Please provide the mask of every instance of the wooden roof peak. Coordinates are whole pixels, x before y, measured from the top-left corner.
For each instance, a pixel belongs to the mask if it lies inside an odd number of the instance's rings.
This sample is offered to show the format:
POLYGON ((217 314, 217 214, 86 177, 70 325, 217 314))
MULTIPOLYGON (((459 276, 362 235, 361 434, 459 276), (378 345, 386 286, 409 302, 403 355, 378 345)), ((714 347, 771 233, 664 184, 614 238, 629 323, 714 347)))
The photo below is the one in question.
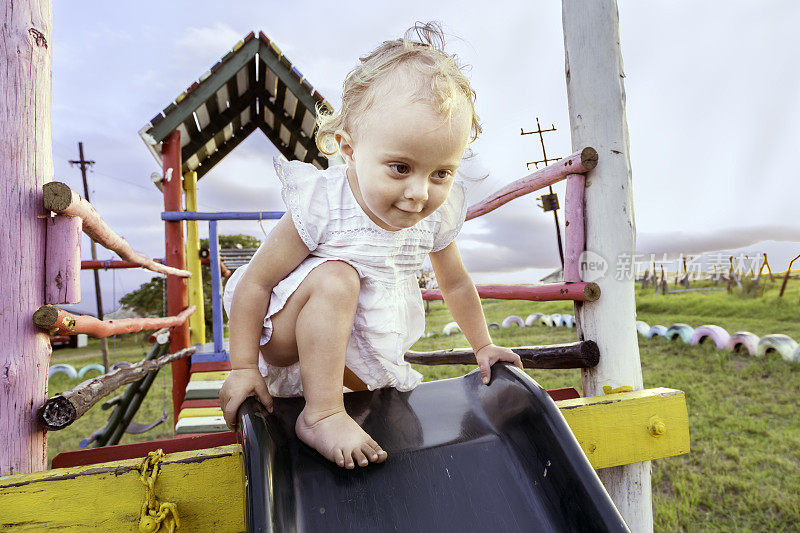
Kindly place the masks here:
POLYGON ((175 129, 181 132, 182 174, 196 170, 199 179, 256 129, 261 130, 286 158, 309 162, 320 168, 327 168, 328 160, 319 151, 313 139, 317 103, 331 109, 330 105, 305 77, 264 33, 260 31, 249 33, 216 63, 147 123, 139 133, 158 163, 162 166, 161 143, 175 129))

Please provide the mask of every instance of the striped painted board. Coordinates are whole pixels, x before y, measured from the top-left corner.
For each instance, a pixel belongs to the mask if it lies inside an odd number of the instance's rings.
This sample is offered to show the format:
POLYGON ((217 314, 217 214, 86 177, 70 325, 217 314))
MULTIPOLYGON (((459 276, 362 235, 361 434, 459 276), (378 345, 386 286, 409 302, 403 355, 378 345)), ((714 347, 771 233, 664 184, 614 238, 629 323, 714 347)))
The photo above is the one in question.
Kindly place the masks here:
POLYGON ((215 380, 213 381, 190 381, 187 385, 185 399, 203 399, 218 398, 220 390, 224 382, 223 380, 215 380))

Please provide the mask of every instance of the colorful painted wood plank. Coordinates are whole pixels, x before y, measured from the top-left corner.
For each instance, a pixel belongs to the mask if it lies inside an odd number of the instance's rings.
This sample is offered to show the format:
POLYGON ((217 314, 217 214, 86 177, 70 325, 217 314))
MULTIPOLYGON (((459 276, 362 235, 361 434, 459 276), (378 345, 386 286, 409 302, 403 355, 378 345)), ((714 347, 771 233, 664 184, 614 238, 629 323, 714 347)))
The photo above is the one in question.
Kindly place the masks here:
POLYGON ((206 399, 195 399, 185 400, 181 405, 181 410, 189 408, 219 407, 219 398, 208 398, 206 399))
MULTIPOLYGON (((107 533, 138 531, 141 505, 145 500, 145 491, 140 480, 139 466, 142 460, 137 458, 103 464, 51 470, 0 479, 0 505, 3 527, 16 531, 59 532, 79 532, 100 529, 107 533)), ((160 501, 176 503, 182 531, 244 531, 244 488, 240 446, 236 444, 214 448, 167 454, 163 460, 154 493, 160 501)))
POLYGON ((179 419, 175 428, 176 434, 187 433, 208 433, 229 431, 222 416, 206 416, 204 417, 190 417, 179 419))
POLYGON ((191 374, 190 381, 217 381, 221 380, 223 381, 227 378, 231 371, 215 371, 213 372, 197 372, 191 374))
POLYGON ((629 464, 688 453, 690 448, 687 411, 684 392, 665 388, 651 389, 561 401, 557 404, 592 465, 596 469, 629 464))
POLYGON ((219 394, 219 391, 224 381, 219 380, 217 381, 190 381, 187 385, 185 399, 194 399, 217 398, 219 394))
POLYGON ((216 407, 190 408, 186 408, 182 409, 179 415, 179 420, 184 418, 193 417, 222 417, 223 415, 222 409, 218 406, 216 407))
POLYGON ((229 371, 231 368, 230 361, 199 362, 196 362, 193 360, 190 371, 191 373, 202 372, 229 371))
POLYGON ((161 449, 166 453, 172 453, 218 447, 237 443, 237 434, 232 432, 225 433, 185 434, 168 439, 142 442, 63 452, 53 457, 52 468, 55 469, 94 464, 146 457, 149 452, 161 449))

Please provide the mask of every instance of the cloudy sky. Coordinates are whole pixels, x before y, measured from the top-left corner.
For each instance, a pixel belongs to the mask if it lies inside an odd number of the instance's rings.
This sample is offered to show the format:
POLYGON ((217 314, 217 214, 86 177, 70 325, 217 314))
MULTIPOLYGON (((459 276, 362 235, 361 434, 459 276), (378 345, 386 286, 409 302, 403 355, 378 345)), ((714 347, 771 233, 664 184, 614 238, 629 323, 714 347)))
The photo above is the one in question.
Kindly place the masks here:
MULTIPOLYGON (((66 162, 77 157, 77 141, 83 141, 87 158, 97 161, 89 175, 91 200, 106 220, 138 249, 154 257, 163 257, 162 198, 148 176, 159 168, 136 132, 251 30, 262 30, 336 108, 340 104, 342 79, 359 59, 384 40, 398 37, 416 21, 440 20, 449 36, 448 50, 459 57, 477 93, 477 109, 485 132, 472 147, 477 154, 474 170, 488 172, 488 178, 470 188, 471 202, 528 173, 525 163, 543 158, 538 137, 519 132, 555 124, 557 132, 545 134, 548 157, 569 156, 570 146, 560 2, 501 1, 489 10, 484 3, 463 1, 380 3, 362 1, 320 2, 272 2, 238 1, 224 4, 202 0, 115 2, 55 0, 53 42, 53 144, 56 178, 82 191, 79 170, 66 162)), ((800 4, 792 1, 741 2, 637 1, 619 0, 620 32, 624 66, 638 253, 675 256, 723 250, 751 254, 768 251, 773 270, 781 271, 800 250, 800 225, 797 212, 800 184, 795 166, 800 126, 800 72, 795 68, 800 4)), ((520 198, 485 217, 467 224, 458 240, 466 265, 477 283, 535 282, 559 264, 552 213, 542 213, 534 196, 520 198)), ((278 152, 257 131, 199 182, 200 210, 283 210, 270 157, 278 152)), ((152 276, 142 271, 101 272, 106 312, 115 309, 114 301, 152 276)), ((257 223, 224 223, 219 231, 264 236, 257 223)), ((84 272, 82 311, 94 311, 92 276, 84 272)), ((88 241, 84 239, 83 258, 90 258, 88 241)), ((100 259, 113 258, 109 252, 99 249, 100 259)), ((554 188, 563 201, 563 185, 554 188)))

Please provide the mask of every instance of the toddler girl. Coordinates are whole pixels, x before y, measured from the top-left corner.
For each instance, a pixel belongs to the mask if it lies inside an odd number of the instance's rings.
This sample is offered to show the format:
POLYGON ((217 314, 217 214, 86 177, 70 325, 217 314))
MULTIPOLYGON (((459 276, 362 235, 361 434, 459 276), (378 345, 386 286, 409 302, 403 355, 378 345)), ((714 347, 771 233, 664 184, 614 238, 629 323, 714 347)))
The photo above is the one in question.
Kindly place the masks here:
POLYGON ((434 24, 414 27, 426 43, 402 39, 384 42, 349 73, 344 83, 342 109, 329 115, 318 110, 316 144, 328 157, 340 152, 345 162, 321 171, 309 163, 273 159, 287 210, 246 267, 240 267, 228 282, 223 300, 230 319, 230 347, 231 371, 220 392, 220 403, 227 426, 234 429, 237 409, 246 397, 254 395, 271 411, 273 396, 304 396, 306 403, 294 427, 298 438, 338 465, 347 468, 385 460, 387 453, 344 411, 343 387, 352 391, 391 387, 407 392, 423 379, 404 359, 404 354, 424 332, 424 308, 415 275, 428 254, 443 297, 475 353, 485 383, 489 382, 491 364, 506 360, 523 368, 517 354, 492 344, 475 286, 466 272, 454 241, 466 217, 466 187, 454 178, 468 145, 481 131, 474 108, 474 92, 452 57, 442 51, 442 31, 434 24))

